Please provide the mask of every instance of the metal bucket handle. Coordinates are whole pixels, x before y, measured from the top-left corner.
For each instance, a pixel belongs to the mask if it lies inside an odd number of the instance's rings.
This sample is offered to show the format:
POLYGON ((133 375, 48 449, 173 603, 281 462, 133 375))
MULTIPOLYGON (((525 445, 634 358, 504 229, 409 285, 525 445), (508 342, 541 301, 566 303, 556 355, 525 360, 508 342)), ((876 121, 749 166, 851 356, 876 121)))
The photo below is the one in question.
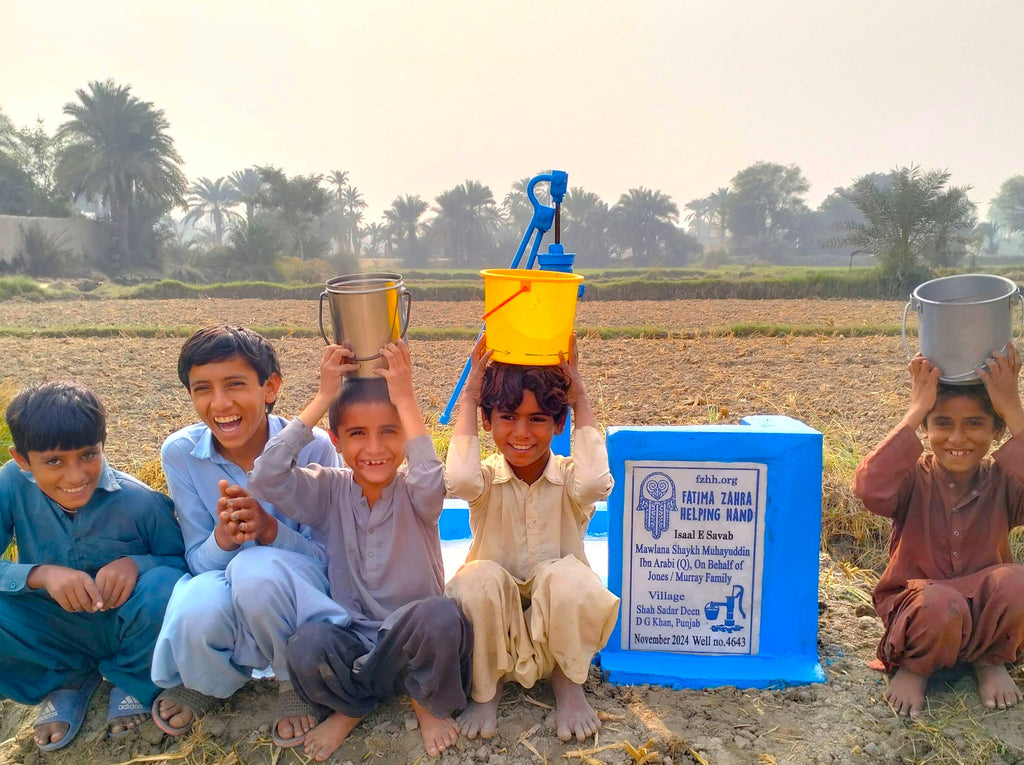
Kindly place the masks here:
MULTIPOLYGON (((904 348, 908 358, 912 358, 913 355, 910 349, 907 338, 907 314, 912 305, 916 311, 920 311, 920 305, 911 294, 911 299, 906 304, 903 311, 902 324, 902 340, 904 348)), ((1022 321, 1024 321, 1024 314, 1022 314, 1022 321)))
POLYGON ((1016 337, 1014 339, 1015 346, 1021 339, 1022 335, 1024 335, 1024 297, 1019 286, 1017 286, 1014 292, 1010 297, 1011 299, 1015 298, 1021 303, 1021 316, 1016 337))
POLYGON ((326 335, 323 320, 323 305, 324 299, 328 294, 326 289, 320 293, 319 300, 318 314, 319 326, 319 331, 326 345, 331 345, 326 335))

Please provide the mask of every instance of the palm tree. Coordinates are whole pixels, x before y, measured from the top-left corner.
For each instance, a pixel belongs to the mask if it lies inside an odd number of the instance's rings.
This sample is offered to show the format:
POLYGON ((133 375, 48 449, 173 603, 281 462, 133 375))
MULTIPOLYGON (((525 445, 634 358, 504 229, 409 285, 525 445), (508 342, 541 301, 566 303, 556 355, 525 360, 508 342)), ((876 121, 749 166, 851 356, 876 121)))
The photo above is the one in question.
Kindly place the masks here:
POLYGON ((250 279, 277 282, 282 280, 282 274, 277 264, 277 258, 281 250, 281 243, 274 227, 264 212, 247 221, 236 221, 230 226, 225 264, 225 277, 229 279, 250 279))
POLYGON ((429 208, 429 204, 417 195, 407 195, 403 197, 396 197, 389 208, 383 214, 389 234, 395 242, 398 249, 398 256, 410 265, 418 265, 422 259, 423 249, 419 236, 423 230, 421 219, 429 208))
POLYGON ((367 237, 366 252, 367 256, 376 257, 380 255, 383 247, 385 257, 389 257, 392 245, 392 238, 389 227, 384 223, 371 223, 361 230, 361 236, 367 237))
POLYGON ((73 193, 96 197, 109 206, 116 227, 120 260, 115 266, 128 264, 134 242, 129 240, 134 214, 141 198, 146 196, 169 205, 183 205, 187 182, 179 166, 182 160, 167 132, 169 124, 161 110, 131 94, 130 88, 107 80, 90 82, 87 89, 75 90, 79 101, 66 103, 62 111, 70 118, 57 129, 56 138, 68 142, 58 161, 56 173, 61 185, 73 193))
POLYGON ((693 225, 695 235, 699 238, 704 236, 703 225, 709 220, 711 213, 711 204, 708 198, 705 197, 692 200, 685 205, 685 209, 689 211, 686 216, 686 221, 693 225))
POLYGON ((349 171, 333 170, 326 177, 329 183, 335 187, 340 201, 344 190, 348 187, 348 181, 349 171))
POLYGON ((238 200, 246 205, 246 220, 251 221, 254 215, 256 207, 262 197, 265 188, 265 184, 258 170, 254 168, 247 168, 240 171, 233 172, 229 177, 232 188, 238 200))
POLYGON ((1001 227, 999 223, 990 220, 978 224, 975 228, 973 234, 978 243, 978 248, 986 255, 992 256, 998 254, 1001 240, 1001 227))
POLYGON ((363 218, 362 210, 368 206, 361 192, 355 187, 347 186, 343 189, 339 188, 338 192, 343 218, 347 231, 352 253, 357 257, 359 256, 360 234, 360 224, 363 218))
POLYGON ((438 213, 431 225, 442 244, 446 256, 455 264, 469 263, 471 259, 485 260, 493 246, 499 218, 493 195, 490 188, 476 181, 469 180, 444 192, 436 198, 437 205, 434 209, 438 213))
POLYGON ((921 171, 917 165, 897 168, 883 183, 874 176, 860 176, 845 194, 864 216, 864 220, 839 224, 838 228, 845 233, 833 242, 841 246, 845 245, 877 255, 883 278, 894 293, 900 294, 930 274, 927 266, 947 264, 964 252, 976 220, 974 203, 967 197, 968 187, 948 187, 950 173, 943 170, 921 171))
POLYGON ((611 248, 607 233, 609 212, 609 207, 596 193, 587 191, 580 187, 571 187, 565 195, 562 206, 563 240, 572 251, 576 252, 585 265, 606 265, 610 259, 611 248))
POLYGON ((720 187, 706 198, 708 203, 709 218, 712 223, 717 223, 719 232, 720 244, 724 246, 726 235, 729 207, 731 200, 731 195, 728 187, 720 187))
POLYGON ((213 222, 215 243, 219 246, 223 244, 223 235, 228 220, 239 215, 229 208, 241 201, 228 179, 222 177, 212 181, 202 176, 190 187, 190 194, 187 200, 190 210, 183 220, 186 225, 195 223, 208 215, 213 222))
POLYGON ((611 210, 609 231, 623 252, 629 250, 636 265, 652 264, 668 242, 673 241, 675 234, 674 223, 678 221, 678 208, 668 195, 660 191, 641 187, 628 190, 611 210))

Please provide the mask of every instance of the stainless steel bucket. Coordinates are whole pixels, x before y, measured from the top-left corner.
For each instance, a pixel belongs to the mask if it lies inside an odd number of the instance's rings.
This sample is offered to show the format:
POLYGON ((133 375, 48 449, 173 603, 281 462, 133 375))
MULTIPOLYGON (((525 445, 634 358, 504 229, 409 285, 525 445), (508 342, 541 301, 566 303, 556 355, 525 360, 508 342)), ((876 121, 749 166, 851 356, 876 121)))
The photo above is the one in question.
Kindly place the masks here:
POLYGON ((411 296, 406 289, 401 275, 392 273, 349 274, 327 280, 325 290, 319 295, 319 323, 321 335, 326 343, 330 343, 324 328, 323 309, 325 298, 329 301, 333 339, 335 343, 349 347, 355 354, 355 360, 360 365, 355 377, 374 377, 372 369, 386 367, 386 362, 379 351, 386 344, 405 337, 408 329, 411 306, 411 296))
POLYGON ((918 335, 921 354, 941 370, 940 380, 949 383, 972 383, 980 379, 976 369, 992 352, 1003 349, 1008 342, 1019 340, 1024 324, 1024 298, 1015 282, 1003 277, 981 274, 966 274, 939 278, 921 284, 913 291, 903 313, 903 344, 908 356, 912 355, 907 339, 907 314, 912 307, 918 314, 918 335), (1016 339, 1012 333, 1014 301, 1022 302, 1021 324, 1016 339))

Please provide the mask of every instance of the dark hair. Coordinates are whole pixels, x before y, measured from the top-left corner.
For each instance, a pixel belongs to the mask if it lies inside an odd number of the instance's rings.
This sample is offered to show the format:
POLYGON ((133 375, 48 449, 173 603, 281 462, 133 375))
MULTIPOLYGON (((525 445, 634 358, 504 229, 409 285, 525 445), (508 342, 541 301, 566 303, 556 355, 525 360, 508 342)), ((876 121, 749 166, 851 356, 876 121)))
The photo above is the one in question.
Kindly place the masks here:
POLYGON ((386 379, 377 377, 372 378, 350 378, 345 380, 341 393, 332 403, 328 410, 329 426, 332 432, 337 433, 337 429, 346 411, 352 406, 359 403, 382 402, 394 406, 389 395, 386 379))
MULTIPOLYGON (((189 374, 193 367, 226 360, 237 355, 250 365, 257 374, 259 383, 263 385, 272 374, 282 375, 279 359, 273 347, 262 335, 243 327, 229 324, 218 324, 201 329, 189 337, 182 347, 178 361, 178 376, 185 388, 190 390, 189 374)), ((267 413, 273 410, 274 401, 267 404, 267 413)))
MULTIPOLYGON (((937 388, 935 408, 949 400, 960 397, 966 398, 976 401, 982 410, 987 414, 992 417, 994 430, 998 431, 1005 426, 1005 422, 996 411, 986 388, 983 383, 964 385, 939 382, 937 388)), ((927 428, 927 415, 924 423, 927 428)))
POLYGON ((489 421, 493 411, 514 411, 521 405, 524 391, 528 390, 533 393, 541 410, 554 418, 556 426, 564 425, 568 411, 568 400, 567 393, 570 383, 569 378, 559 366, 528 366, 494 362, 486 368, 482 384, 480 405, 483 416, 489 421))
POLYGON ((106 442, 105 409, 95 394, 87 387, 71 381, 52 381, 33 384, 17 393, 7 407, 5 416, 12 438, 14 449, 25 457, 29 451, 72 450, 106 442))

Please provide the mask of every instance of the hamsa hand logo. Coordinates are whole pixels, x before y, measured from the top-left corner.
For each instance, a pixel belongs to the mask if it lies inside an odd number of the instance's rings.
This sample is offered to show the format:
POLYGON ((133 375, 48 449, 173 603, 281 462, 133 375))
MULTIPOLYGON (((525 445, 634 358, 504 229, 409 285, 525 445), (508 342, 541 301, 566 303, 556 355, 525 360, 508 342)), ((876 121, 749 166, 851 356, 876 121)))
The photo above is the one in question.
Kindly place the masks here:
POLYGON ((671 514, 676 511, 676 492, 674 482, 667 474, 660 472, 652 472, 645 477, 640 485, 640 496, 635 510, 644 513, 644 526, 652 535, 655 540, 659 539, 662 533, 668 530, 671 514))

